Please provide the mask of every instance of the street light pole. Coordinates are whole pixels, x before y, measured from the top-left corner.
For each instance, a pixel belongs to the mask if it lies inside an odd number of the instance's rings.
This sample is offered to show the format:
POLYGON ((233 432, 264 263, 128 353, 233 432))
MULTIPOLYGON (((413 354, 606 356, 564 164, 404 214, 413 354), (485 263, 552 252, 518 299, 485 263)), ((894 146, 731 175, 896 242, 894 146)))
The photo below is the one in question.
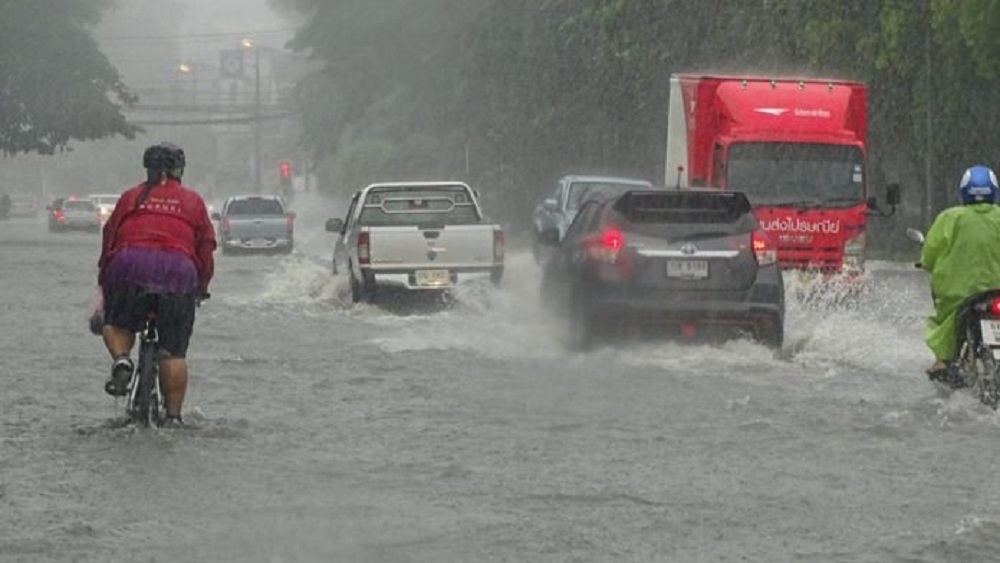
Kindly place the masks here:
POLYGON ((260 53, 261 49, 259 45, 254 45, 255 59, 255 91, 254 114, 254 155, 255 187, 258 194, 262 193, 261 162, 261 68, 260 70, 261 58, 260 53))
POLYGON ((240 42, 244 48, 253 49, 255 65, 255 75, 254 114, 253 118, 254 152, 253 162, 254 171, 254 182, 256 193, 262 193, 261 162, 261 47, 253 41, 249 39, 244 39, 240 42))

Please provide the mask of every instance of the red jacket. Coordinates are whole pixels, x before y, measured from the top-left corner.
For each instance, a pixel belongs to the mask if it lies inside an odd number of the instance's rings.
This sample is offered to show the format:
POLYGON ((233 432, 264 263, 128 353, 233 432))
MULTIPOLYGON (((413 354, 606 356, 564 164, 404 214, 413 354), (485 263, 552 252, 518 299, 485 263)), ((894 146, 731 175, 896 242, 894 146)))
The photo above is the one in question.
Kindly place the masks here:
POLYGON ((172 178, 163 183, 153 186, 140 204, 140 198, 147 189, 146 184, 142 183, 124 192, 104 227, 102 251, 98 265, 101 272, 99 279, 103 279, 103 270, 115 253, 125 247, 139 247, 152 248, 183 253, 192 259, 198 269, 200 290, 206 291, 214 273, 214 262, 213 253, 216 247, 215 233, 202 197, 172 178))

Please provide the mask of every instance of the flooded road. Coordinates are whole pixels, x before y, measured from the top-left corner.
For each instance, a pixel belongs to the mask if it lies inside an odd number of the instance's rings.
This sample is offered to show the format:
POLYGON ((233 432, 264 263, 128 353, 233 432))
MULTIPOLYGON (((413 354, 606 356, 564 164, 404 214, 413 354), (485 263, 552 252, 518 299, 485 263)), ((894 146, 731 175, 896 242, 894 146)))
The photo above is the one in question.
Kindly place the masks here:
POLYGON ((921 374, 930 359, 920 336, 930 306, 926 277, 906 264, 872 264, 873 290, 856 309, 810 309, 789 303, 785 349, 777 356, 750 341, 703 346, 652 342, 623 343, 584 354, 569 354, 560 342, 559 325, 540 312, 537 293, 539 273, 528 253, 512 250, 503 287, 463 287, 451 308, 350 305, 346 284, 330 276, 331 236, 321 231, 323 217, 300 216, 296 254, 286 257, 219 257, 212 298, 200 311, 189 356, 192 376, 184 411, 189 428, 157 432, 118 427, 121 406, 101 390, 110 363, 98 338, 88 333, 85 322, 100 245, 94 234, 48 234, 43 221, 0 221, 1 301, 4 310, 0 341, 0 562, 408 561, 692 561, 984 561, 1000 559, 999 417, 965 394, 942 395, 921 374))

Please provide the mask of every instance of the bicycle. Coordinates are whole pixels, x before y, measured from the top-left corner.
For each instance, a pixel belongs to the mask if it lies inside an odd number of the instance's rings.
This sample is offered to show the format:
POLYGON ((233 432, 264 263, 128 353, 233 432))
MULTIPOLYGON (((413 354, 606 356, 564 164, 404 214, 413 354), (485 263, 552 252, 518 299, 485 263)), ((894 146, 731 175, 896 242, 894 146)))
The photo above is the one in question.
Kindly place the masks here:
POLYGON ((128 387, 129 391, 126 403, 126 414, 131 420, 144 427, 158 427, 163 419, 164 410, 163 399, 159 384, 159 343, 156 325, 156 312, 151 310, 147 312, 145 324, 138 334, 139 344, 138 362, 128 387))
MULTIPOLYGON (((165 419, 165 407, 159 381, 159 361, 160 357, 159 338, 156 325, 156 307, 154 302, 154 306, 146 314, 146 318, 143 328, 137 333, 139 342, 138 362, 129 383, 126 404, 126 414, 129 419, 142 427, 158 428, 165 419)), ((200 307, 201 303, 209 298, 211 294, 203 294, 196 301, 196 306, 200 307)))

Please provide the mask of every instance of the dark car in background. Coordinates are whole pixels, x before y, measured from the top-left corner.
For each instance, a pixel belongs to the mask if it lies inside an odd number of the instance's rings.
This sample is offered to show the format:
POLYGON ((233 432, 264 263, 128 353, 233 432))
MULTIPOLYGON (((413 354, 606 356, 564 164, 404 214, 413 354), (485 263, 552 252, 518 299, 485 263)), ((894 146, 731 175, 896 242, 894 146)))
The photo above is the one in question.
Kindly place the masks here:
POLYGON ((707 190, 678 191, 631 191, 609 201, 591 201, 583 205, 561 242, 553 234, 541 242, 556 248, 543 270, 542 301, 567 318, 570 347, 578 349, 589 347, 604 329, 652 327, 681 338, 748 335, 774 348, 782 347, 785 308, 783 278, 776 261, 776 245, 761 228, 744 193, 707 190))
POLYGON ((559 179, 553 192, 537 205, 533 213, 533 254, 537 262, 543 261, 542 247, 539 243, 543 237, 562 239, 571 223, 583 204, 592 199, 605 199, 618 196, 630 190, 643 189, 654 189, 651 182, 640 179, 600 176, 568 175, 559 179))
POLYGON ((34 218, 38 217, 41 206, 37 197, 29 194, 10 194, 10 207, 8 213, 8 218, 34 218))
POLYGON ((48 228, 50 232, 57 232, 74 230, 96 232, 100 231, 101 221, 97 208, 91 199, 57 198, 47 207, 48 215, 48 228))

